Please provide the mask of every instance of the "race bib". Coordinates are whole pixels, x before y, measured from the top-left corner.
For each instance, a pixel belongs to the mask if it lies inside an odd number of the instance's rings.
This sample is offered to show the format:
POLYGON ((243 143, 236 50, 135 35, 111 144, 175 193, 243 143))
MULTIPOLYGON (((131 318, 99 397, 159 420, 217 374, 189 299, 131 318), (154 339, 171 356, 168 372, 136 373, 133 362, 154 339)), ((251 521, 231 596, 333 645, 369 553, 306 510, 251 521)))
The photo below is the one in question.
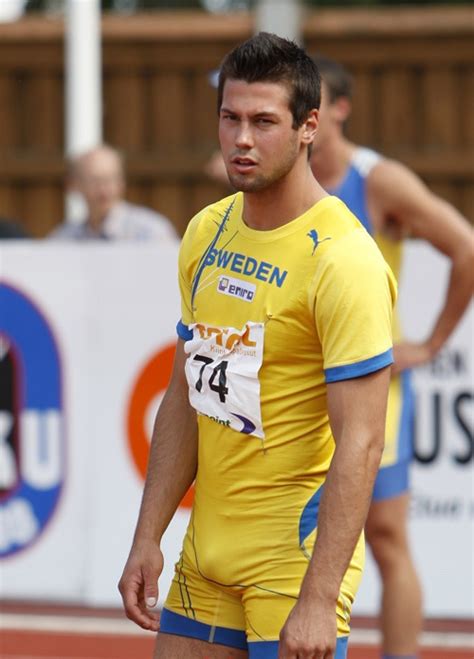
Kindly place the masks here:
POLYGON ((193 333, 193 338, 185 343, 185 350, 188 355, 185 368, 191 405, 201 414, 209 417, 216 422, 242 433, 264 438, 261 416, 259 370, 263 361, 264 327, 263 323, 248 322, 242 329, 214 327, 198 323, 188 326, 193 333))

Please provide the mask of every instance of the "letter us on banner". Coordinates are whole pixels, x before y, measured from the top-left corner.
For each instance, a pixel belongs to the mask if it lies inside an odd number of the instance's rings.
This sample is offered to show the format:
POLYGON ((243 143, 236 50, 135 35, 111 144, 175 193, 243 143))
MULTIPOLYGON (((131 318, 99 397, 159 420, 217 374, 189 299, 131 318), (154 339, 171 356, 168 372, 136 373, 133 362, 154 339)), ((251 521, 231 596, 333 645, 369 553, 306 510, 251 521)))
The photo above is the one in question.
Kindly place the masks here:
MULTIPOLYGON (((471 586, 473 582, 474 494, 473 468, 474 396, 473 391, 474 369, 473 341, 474 307, 472 302, 460 324, 436 358, 431 363, 413 371, 413 382, 416 396, 415 413, 414 454, 411 475, 411 492, 410 531, 412 548, 422 583, 425 608, 428 615, 442 617, 464 617, 474 615, 471 586)), ((448 281, 448 261, 424 243, 414 241, 407 246, 400 288, 400 311, 405 335, 408 340, 422 340, 428 337, 443 303, 448 281)), ((379 599, 373 595, 379 591, 379 581, 370 556, 355 610, 359 613, 375 614, 379 599)))

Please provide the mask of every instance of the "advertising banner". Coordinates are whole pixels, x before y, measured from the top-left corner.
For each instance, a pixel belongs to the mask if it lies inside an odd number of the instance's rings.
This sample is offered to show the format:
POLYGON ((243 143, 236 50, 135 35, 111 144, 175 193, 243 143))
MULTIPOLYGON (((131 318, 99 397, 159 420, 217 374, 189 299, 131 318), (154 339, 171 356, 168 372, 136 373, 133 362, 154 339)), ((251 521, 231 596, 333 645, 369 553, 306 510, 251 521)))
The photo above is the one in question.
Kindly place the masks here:
MULTIPOLYGON (((141 498, 153 421, 171 372, 180 310, 177 280, 177 245, 61 245, 23 241, 0 244, 0 595, 4 598, 47 600, 102 606, 120 606, 117 584, 130 547, 141 498)), ((424 591, 426 613, 431 616, 464 617, 473 615, 472 585, 473 581, 473 342, 474 312, 472 304, 459 327, 434 362, 415 371, 416 407, 416 444, 412 473, 411 540, 424 591)), ((410 340, 426 338, 442 303, 448 276, 446 260, 416 241, 408 246, 404 273, 400 288, 400 307, 405 333, 410 340)), ((166 594, 187 522, 192 498, 191 492, 182 502, 164 538, 165 569, 160 584, 160 602, 166 594)), ((378 613, 379 581, 368 551, 367 568, 354 613, 372 615, 378 613)))
POLYGON ((177 245, 64 245, 21 242, 0 246, 0 322, 2 383, 0 387, 0 545, 1 593, 2 597, 108 604, 118 602, 116 586, 131 540, 142 490, 142 475, 148 447, 143 446, 144 430, 133 445, 128 438, 142 422, 148 435, 158 400, 169 376, 175 344, 175 326, 180 315, 177 282, 177 245), (149 362, 153 370, 145 375, 146 396, 140 393, 130 412, 131 399, 140 377, 149 362))

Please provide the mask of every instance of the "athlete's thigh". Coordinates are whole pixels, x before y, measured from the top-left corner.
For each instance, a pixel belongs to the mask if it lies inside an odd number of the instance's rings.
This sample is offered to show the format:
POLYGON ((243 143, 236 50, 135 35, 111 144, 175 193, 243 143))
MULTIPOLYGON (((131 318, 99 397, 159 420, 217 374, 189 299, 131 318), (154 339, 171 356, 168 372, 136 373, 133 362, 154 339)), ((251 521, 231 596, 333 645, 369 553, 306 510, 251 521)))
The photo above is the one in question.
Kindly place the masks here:
POLYGON ((154 659, 247 659, 248 653, 242 650, 217 644, 213 644, 203 641, 197 639, 181 637, 173 634, 158 633, 155 646, 154 659))
MULTIPOLYGON (((275 565, 265 580, 263 574, 261 581, 246 589, 243 598, 246 616, 248 650, 250 659, 277 659, 278 655, 280 633, 297 601, 303 577, 306 572, 308 561, 304 556, 299 572, 295 561, 292 565, 290 560, 283 562, 281 579, 275 579, 275 565)), ((362 564, 363 542, 361 538, 356 556, 344 577, 337 603, 334 607, 334 617, 338 627, 338 639, 335 659, 346 659, 351 607, 360 577, 362 564)))

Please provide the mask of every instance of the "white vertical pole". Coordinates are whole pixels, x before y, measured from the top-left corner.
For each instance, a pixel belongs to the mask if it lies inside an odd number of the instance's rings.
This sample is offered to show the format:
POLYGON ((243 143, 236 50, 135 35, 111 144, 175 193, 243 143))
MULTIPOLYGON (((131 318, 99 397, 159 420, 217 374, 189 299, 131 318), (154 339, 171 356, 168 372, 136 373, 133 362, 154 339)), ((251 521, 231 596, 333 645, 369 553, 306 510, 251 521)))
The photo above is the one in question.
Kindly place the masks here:
POLYGON ((258 0, 256 11, 256 31, 264 31, 274 33, 280 36, 293 40, 298 43, 302 43, 301 28, 301 5, 300 0, 258 0))
POLYGON ((102 142, 102 89, 101 70, 102 64, 101 51, 100 0, 67 0, 65 59, 65 98, 66 102, 65 113, 65 146, 67 156, 75 155, 102 142))
MULTIPOLYGON (((65 152, 68 157, 76 155, 102 142, 102 90, 101 23, 100 0, 67 0, 66 11, 65 56, 65 152)), ((84 218, 86 210, 82 197, 70 190, 65 197, 65 215, 67 220, 74 222, 84 218)))

